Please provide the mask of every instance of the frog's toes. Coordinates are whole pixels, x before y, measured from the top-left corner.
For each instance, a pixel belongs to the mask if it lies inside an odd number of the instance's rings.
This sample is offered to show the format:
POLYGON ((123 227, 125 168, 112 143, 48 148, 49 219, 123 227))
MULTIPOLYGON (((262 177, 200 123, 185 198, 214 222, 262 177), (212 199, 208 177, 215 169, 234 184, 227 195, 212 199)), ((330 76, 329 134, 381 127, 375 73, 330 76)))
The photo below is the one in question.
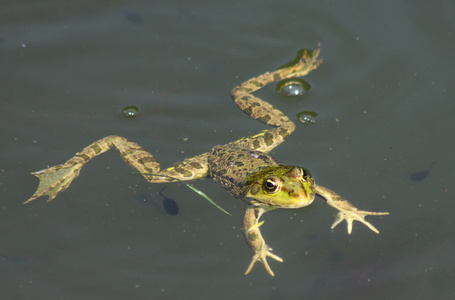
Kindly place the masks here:
POLYGON ((346 220, 348 234, 351 234, 353 221, 358 221, 362 223, 374 232, 379 234, 379 232, 372 224, 365 220, 365 216, 370 215, 387 215, 390 213, 386 212, 372 212, 357 210, 353 211, 340 211, 337 215, 333 224, 332 223, 331 229, 333 229, 340 223, 344 220, 346 220))
POLYGON ((274 273, 270 267, 267 261, 267 256, 268 256, 280 262, 283 262, 283 259, 276 255, 271 252, 273 248, 271 248, 264 244, 264 245, 261 250, 257 252, 254 254, 250 264, 247 269, 245 273, 245 275, 249 274, 257 260, 263 263, 265 268, 270 275, 274 277, 274 273))
POLYGON ((24 203, 25 204, 30 202, 40 197, 45 195, 49 196, 48 202, 55 198, 59 193, 67 189, 73 180, 78 177, 81 168, 83 164, 79 163, 71 164, 67 163, 67 164, 58 165, 50 168, 31 173, 39 178, 39 185, 36 191, 33 196, 24 203))

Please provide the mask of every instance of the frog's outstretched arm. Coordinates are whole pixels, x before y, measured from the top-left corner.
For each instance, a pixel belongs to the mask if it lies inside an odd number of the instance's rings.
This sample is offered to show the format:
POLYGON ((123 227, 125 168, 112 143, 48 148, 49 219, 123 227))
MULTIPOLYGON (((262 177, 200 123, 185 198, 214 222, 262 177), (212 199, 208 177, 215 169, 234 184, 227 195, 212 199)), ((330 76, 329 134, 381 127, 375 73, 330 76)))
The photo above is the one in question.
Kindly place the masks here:
POLYGON ((365 216, 372 215, 388 215, 388 212, 371 212, 367 211, 359 210, 347 201, 340 196, 334 192, 326 188, 319 186, 315 184, 315 189, 317 194, 325 199, 328 204, 333 207, 339 211, 331 228, 332 229, 345 219, 347 223, 347 228, 348 234, 351 234, 353 221, 358 221, 364 224, 370 229, 376 233, 380 233, 372 224, 365 220, 365 216))
POLYGON ((280 262, 284 262, 281 258, 271 252, 272 250, 265 242, 260 231, 258 221, 261 216, 265 211, 264 209, 257 207, 249 207, 246 211, 243 221, 242 230, 243 234, 248 245, 253 252, 253 257, 250 264, 245 273, 246 276, 252 269, 257 260, 258 261, 262 262, 268 273, 272 276, 274 276, 274 274, 267 262, 266 258, 269 256, 274 259, 280 262))
MULTIPOLYGON (((259 207, 249 207, 246 212, 243 221, 242 231, 248 245, 253 252, 253 257, 251 262, 245 273, 245 275, 251 271, 256 261, 262 262, 268 273, 272 276, 275 276, 266 259, 269 256, 278 261, 283 262, 281 258, 271 252, 272 250, 265 242, 259 228, 262 223, 258 223, 260 217, 266 210, 259 207)), ((315 184, 314 186, 317 194, 325 199, 328 204, 338 210, 339 212, 336 217, 335 221, 331 227, 332 229, 340 223, 341 221, 346 220, 348 233, 351 234, 353 221, 357 221, 361 222, 376 233, 380 233, 372 224, 365 220, 365 216, 372 215, 388 215, 388 212, 372 212, 359 210, 336 193, 326 188, 315 184)))
POLYGON ((85 148, 80 152, 63 164, 32 173, 40 179, 39 185, 34 195, 24 203, 30 202, 41 196, 49 196, 48 202, 52 200, 61 192, 67 189, 73 180, 77 178, 82 167, 91 159, 107 151, 113 147, 119 151, 121 156, 124 161, 141 173, 146 180, 153 183, 176 181, 172 177, 182 181, 192 180, 205 177, 207 176, 208 170, 207 159, 208 153, 184 160, 167 169, 160 171, 160 165, 152 155, 137 144, 119 136, 108 136, 93 143, 85 148), (162 177, 158 176, 146 175, 153 174, 163 175, 162 177), (185 167, 190 165, 190 169, 185 167))

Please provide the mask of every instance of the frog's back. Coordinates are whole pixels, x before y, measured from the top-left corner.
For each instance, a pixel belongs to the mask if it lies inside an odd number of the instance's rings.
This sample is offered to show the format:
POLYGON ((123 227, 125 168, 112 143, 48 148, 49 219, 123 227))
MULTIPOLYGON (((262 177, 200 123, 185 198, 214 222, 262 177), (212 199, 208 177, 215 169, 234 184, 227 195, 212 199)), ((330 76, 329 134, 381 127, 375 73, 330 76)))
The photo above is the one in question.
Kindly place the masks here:
POLYGON ((245 184, 245 179, 251 174, 263 168, 270 166, 280 164, 272 157, 265 153, 257 151, 253 151, 238 145, 227 144, 227 145, 214 147, 208 158, 209 172, 209 177, 218 184, 225 188, 229 192, 238 198, 242 198, 242 191, 245 184))

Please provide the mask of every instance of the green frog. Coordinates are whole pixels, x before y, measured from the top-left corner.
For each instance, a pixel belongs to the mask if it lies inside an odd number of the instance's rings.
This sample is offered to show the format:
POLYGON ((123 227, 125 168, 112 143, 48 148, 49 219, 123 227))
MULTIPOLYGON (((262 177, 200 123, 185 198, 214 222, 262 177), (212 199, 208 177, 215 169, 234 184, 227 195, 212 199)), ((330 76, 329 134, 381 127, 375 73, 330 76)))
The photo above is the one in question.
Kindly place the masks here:
POLYGON ((267 261, 267 257, 283 262, 281 258, 272 252, 262 236, 260 228, 263 222, 258 221, 265 212, 280 208, 296 209, 310 205, 317 194, 338 211, 332 229, 345 219, 347 223, 347 232, 351 234, 353 221, 359 221, 376 233, 380 232, 364 218, 369 215, 387 215, 387 212, 372 212, 360 210, 331 190, 316 184, 309 171, 303 167, 283 165, 268 154, 273 149, 282 143, 295 130, 295 124, 279 110, 265 101, 251 94, 270 83, 285 79, 307 75, 321 64, 322 60, 318 58, 320 51, 320 46, 316 51, 303 49, 295 60, 273 72, 269 72, 253 78, 234 88, 231 92, 231 96, 241 110, 253 118, 273 127, 275 127, 221 146, 216 146, 210 151, 177 163, 163 171, 154 156, 137 144, 119 136, 109 136, 92 143, 63 164, 32 173, 40 179, 39 185, 33 196, 24 203, 28 203, 39 197, 47 195, 50 201, 67 188, 78 175, 82 167, 93 158, 114 147, 118 150, 123 160, 139 172, 149 183, 160 183, 195 180, 208 177, 223 187, 234 196, 246 203, 246 212, 243 219, 242 232, 249 247, 253 253, 253 257, 244 275, 251 271, 256 262, 260 261, 271 276, 275 276, 267 261))

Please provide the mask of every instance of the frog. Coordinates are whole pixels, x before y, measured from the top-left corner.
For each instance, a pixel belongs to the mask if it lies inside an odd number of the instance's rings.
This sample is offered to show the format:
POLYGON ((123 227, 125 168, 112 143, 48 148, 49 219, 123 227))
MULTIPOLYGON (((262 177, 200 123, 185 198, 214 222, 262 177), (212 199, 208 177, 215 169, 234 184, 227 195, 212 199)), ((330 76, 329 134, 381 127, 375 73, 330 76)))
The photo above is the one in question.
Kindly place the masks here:
POLYGON ((78 176, 82 167, 92 159, 112 148, 117 149, 122 159, 140 174, 148 183, 161 183, 178 182, 209 178, 246 204, 241 230, 253 257, 244 274, 249 274, 256 262, 262 263, 270 276, 275 276, 267 260, 268 257, 279 262, 284 262, 265 241, 260 230, 263 223, 260 219, 264 213, 278 209, 296 209, 305 207, 311 204, 317 196, 324 199, 326 203, 338 211, 331 227, 332 230, 344 220, 347 224, 347 233, 351 234, 354 220, 360 222, 376 233, 380 232, 364 217, 388 215, 388 212, 375 212, 360 210, 334 191, 316 184, 309 170, 303 167, 282 164, 268 153, 282 143, 296 128, 295 123, 281 111, 266 101, 257 97, 253 93, 271 83, 291 78, 306 76, 323 62, 319 57, 321 48, 319 44, 316 50, 302 49, 294 60, 272 72, 268 72, 250 79, 232 89, 231 97, 240 109, 249 116, 271 127, 260 132, 223 145, 214 146, 211 150, 196 156, 189 158, 163 169, 153 155, 136 143, 115 135, 105 137, 91 144, 64 163, 32 173, 39 178, 39 184, 35 193, 24 204, 43 196, 48 196, 48 202, 67 189, 78 176))

